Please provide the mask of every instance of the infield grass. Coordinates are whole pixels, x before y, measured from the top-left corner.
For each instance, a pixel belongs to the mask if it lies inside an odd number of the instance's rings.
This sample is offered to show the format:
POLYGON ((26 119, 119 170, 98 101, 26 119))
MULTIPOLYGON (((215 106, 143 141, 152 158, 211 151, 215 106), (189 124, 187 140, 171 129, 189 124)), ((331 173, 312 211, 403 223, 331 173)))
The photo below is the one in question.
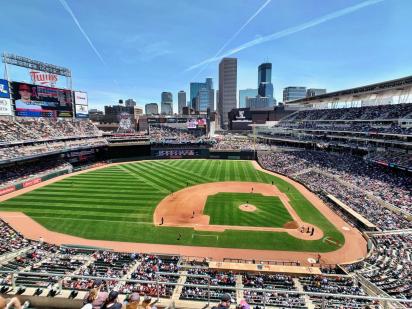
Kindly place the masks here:
POLYGON ((190 228, 161 227, 153 225, 153 213, 158 203, 170 193, 194 184, 222 181, 243 181, 269 183, 273 182, 281 191, 288 195, 291 205, 302 219, 317 226, 323 230, 325 237, 329 237, 343 245, 344 237, 300 192, 287 182, 275 176, 256 170, 250 161, 206 160, 164 160, 160 161, 146 161, 117 165, 73 176, 0 203, 0 210, 19 211, 23 212, 50 230, 91 239, 152 243, 257 249, 326 252, 338 249, 337 245, 319 240, 308 241, 297 239, 286 233, 278 232, 239 231, 227 230, 221 233, 213 232, 202 232, 202 234, 219 235, 218 240, 214 237, 191 237, 195 232, 190 228), (183 236, 177 241, 178 232, 183 236))
POLYGON ((210 215, 210 224, 217 225, 247 226, 272 227, 283 227, 284 224, 293 220, 291 216, 279 198, 275 196, 265 196, 261 194, 241 193, 229 193, 223 192, 208 197, 203 214, 210 215), (248 203, 258 208, 253 212, 248 212, 240 210, 238 206, 248 203))

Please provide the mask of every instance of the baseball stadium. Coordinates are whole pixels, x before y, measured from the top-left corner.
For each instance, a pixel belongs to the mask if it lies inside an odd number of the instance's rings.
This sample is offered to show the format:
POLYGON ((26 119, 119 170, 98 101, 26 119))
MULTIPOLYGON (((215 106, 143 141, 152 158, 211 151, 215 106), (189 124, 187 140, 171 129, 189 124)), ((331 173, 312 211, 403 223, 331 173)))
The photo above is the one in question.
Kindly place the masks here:
MULTIPOLYGON (((353 87, 338 79, 343 86, 332 92, 317 88, 287 87, 283 89, 283 103, 275 100, 272 81, 272 62, 258 64, 258 89, 241 89, 237 99, 237 58, 230 57, 237 49, 228 54, 221 53, 196 68, 218 61, 218 88, 215 95, 212 78, 190 84, 190 99, 183 90, 178 92, 178 102, 174 105, 172 92, 161 92, 161 103, 148 103, 142 108, 133 99, 113 101, 107 92, 101 93, 111 105, 104 106, 104 112, 95 108, 96 89, 70 68, 78 60, 66 59, 70 67, 52 64, 37 55, 36 59, 7 52, 2 53, 3 77, 0 81, 0 309, 36 308, 41 309, 195 309, 214 308, 261 309, 265 308, 300 309, 412 309, 412 76, 395 75, 393 79, 360 83, 353 87), (295 96, 301 90, 305 95, 295 96)), ((383 0, 365 0, 359 4, 270 36, 274 40, 371 6, 378 6, 383 0)), ((58 0, 106 70, 111 70, 65 0, 58 0)), ((228 43, 235 39, 272 0, 267 0, 228 43)), ((239 51, 266 42, 266 36, 239 47, 239 51)), ((157 53, 153 46, 138 53, 157 53)), ((141 36, 130 41, 141 43, 141 36)))
MULTIPOLYGON (((270 117, 281 118, 273 125, 266 125, 261 113, 243 109, 231 110, 229 117, 231 130, 223 131, 216 128, 217 117, 142 115, 137 121, 125 112, 121 113, 115 131, 102 122, 75 117, 76 104, 87 102, 87 92, 48 87, 55 93, 64 92, 68 109, 44 111, 25 111, 17 107, 25 92, 42 94, 45 86, 2 80, 14 115, 1 118, 1 161, 2 187, 0 191, 1 254, 0 258, 1 292, 6 297, 14 295, 34 308, 80 308, 92 289, 128 301, 140 298, 158 308, 203 308, 216 302, 245 303, 256 308, 372 308, 406 308, 410 306, 411 284, 411 163, 407 148, 411 138, 412 103, 324 109, 273 109, 270 117), (373 135, 355 131, 361 118, 367 127, 371 117, 378 117, 382 125, 373 135), (375 143, 377 148, 388 142, 399 143, 398 152, 365 152, 364 143, 375 143), (345 118, 345 124, 336 132, 328 119, 345 118), (72 117, 50 117, 47 113, 67 114, 72 117), (318 134, 319 127, 327 133, 318 134)), ((384 96, 397 94, 398 86, 412 93, 412 77, 399 79, 294 101, 291 106, 319 103, 355 93, 366 96, 372 87, 384 96)), ((26 65, 18 62, 20 56, 3 54, 5 65, 26 65)), ((63 68, 61 74, 69 72, 63 68)))

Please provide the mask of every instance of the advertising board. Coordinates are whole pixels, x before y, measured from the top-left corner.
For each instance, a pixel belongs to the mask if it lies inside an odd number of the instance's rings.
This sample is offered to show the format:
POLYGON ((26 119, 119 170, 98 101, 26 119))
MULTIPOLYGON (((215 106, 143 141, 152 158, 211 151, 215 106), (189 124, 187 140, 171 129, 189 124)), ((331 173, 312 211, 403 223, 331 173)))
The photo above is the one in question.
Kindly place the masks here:
POLYGON ((8 81, 3 79, 0 79, 0 98, 5 98, 9 99, 10 98, 10 94, 9 85, 8 81))
POLYGON ((72 93, 70 90, 66 89, 55 88, 16 82, 10 83, 12 98, 14 100, 16 116, 27 117, 73 117, 73 104, 72 93))
POLYGON ((0 98, 0 115, 3 116, 11 116, 12 114, 12 103, 10 99, 2 98, 0 98))

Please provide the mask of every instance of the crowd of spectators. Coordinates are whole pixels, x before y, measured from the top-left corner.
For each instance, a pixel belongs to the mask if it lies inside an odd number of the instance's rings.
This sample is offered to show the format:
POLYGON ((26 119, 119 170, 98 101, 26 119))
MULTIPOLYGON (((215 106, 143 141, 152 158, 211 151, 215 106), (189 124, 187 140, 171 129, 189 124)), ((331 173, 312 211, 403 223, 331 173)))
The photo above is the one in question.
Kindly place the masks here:
MULTIPOLYGON (((141 255, 137 267, 128 277, 128 279, 149 281, 168 282, 177 282, 179 276, 177 275, 179 268, 178 265, 179 257, 177 256, 141 255), (176 274, 176 275, 157 275, 158 272, 176 274)), ((167 297, 172 295, 174 287, 169 285, 159 284, 159 292, 157 289, 155 284, 143 283, 135 283, 127 280, 126 282, 120 291, 124 293, 132 293, 134 292, 151 296, 157 296, 157 292, 161 296, 167 297)))
MULTIPOLYGON (((305 301, 302 297, 297 294, 290 293, 288 294, 284 293, 266 292, 265 293, 251 290, 244 290, 244 296, 247 302, 251 304, 260 304, 264 302, 268 305, 281 307, 284 308, 306 308, 305 301)), ((243 274, 243 284, 245 288, 268 289, 272 289, 290 291, 296 291, 297 289, 291 276, 280 274, 243 274)))
POLYGON ((372 106, 368 106, 353 108, 320 109, 305 110, 294 113, 282 119, 282 121, 294 122, 301 121, 326 120, 389 120, 403 118, 412 117, 412 103, 408 103, 406 104, 391 104, 372 106))
POLYGON ((262 143, 256 142, 252 139, 244 136, 228 135, 223 135, 215 138, 212 149, 217 150, 250 150, 248 151, 255 150, 270 150, 270 146, 266 144, 262 143))
POLYGON ((381 205, 381 201, 397 207, 406 212, 412 212, 412 178, 408 173, 395 172, 373 164, 369 164, 360 158, 348 155, 342 155, 318 151, 287 151, 283 152, 262 152, 258 154, 259 161, 262 166, 270 170, 284 174, 303 183, 313 191, 320 194, 331 194, 384 230, 408 228, 412 227, 412 223, 405 219, 404 215, 396 213, 381 205))
MULTIPOLYGON (((240 284, 249 289, 244 292, 238 308, 252 308, 247 304, 259 306, 264 302, 268 305, 284 308, 308 308, 305 298, 294 293, 297 289, 296 281, 300 283, 306 292, 336 293, 362 296, 367 295, 360 285, 350 277, 337 275, 307 276, 290 276, 283 274, 256 274, 213 270, 200 266, 192 267, 183 272, 179 266, 180 256, 136 254, 121 253, 110 251, 92 251, 85 249, 69 249, 48 244, 41 241, 27 241, 4 222, 0 220, 0 231, 5 237, 0 243, 2 249, 6 244, 13 244, 11 249, 0 253, 1 259, 7 251, 28 248, 17 256, 0 264, 0 271, 23 272, 15 280, 18 285, 27 287, 56 288, 59 278, 65 278, 62 283, 64 289, 75 290, 89 290, 84 299, 85 303, 93 304, 92 308, 99 308, 110 299, 110 295, 118 297, 119 293, 128 294, 131 302, 141 298, 151 303, 150 297, 156 297, 158 293, 162 297, 171 297, 175 287, 160 284, 159 292, 154 284, 134 284, 127 279, 176 282, 180 276, 185 278, 185 284, 204 285, 206 288, 186 286, 180 290, 180 299, 204 301, 208 300, 208 291, 206 287, 210 281, 211 289, 210 298, 212 302, 225 299, 226 303, 233 303, 238 296, 235 291, 224 289, 230 287, 234 288, 240 284), (112 279, 106 280, 73 279, 73 275, 108 277, 112 279), (261 292, 257 289, 273 289, 292 292, 288 293, 261 292), (59 277, 47 276, 48 273, 59 274, 59 277), (89 299, 89 295, 96 295, 94 299, 89 299), (123 284, 119 279, 126 279, 123 284), (166 272, 177 275, 162 274, 166 272)), ((412 281, 410 275, 412 263, 411 235, 385 235, 373 237, 376 249, 365 261, 347 267, 351 271, 356 271, 392 296, 410 298, 412 281)), ((326 297, 328 307, 361 308, 366 305, 370 305, 368 301, 333 298, 326 297)), ((11 285, 11 276, 0 276, 0 285, 11 285)), ((320 307, 322 298, 310 297, 316 308, 320 307)))
POLYGON ((11 145, 0 147, 0 161, 14 159, 19 158, 19 159, 36 156, 37 155, 42 155, 58 151, 66 151, 75 150, 84 147, 90 147, 107 145, 107 139, 100 137, 94 138, 88 138, 72 140, 65 140, 45 142, 40 142, 21 145, 11 145))
MULTIPOLYGON (((309 276, 299 278, 304 290, 308 292, 314 292, 332 294, 342 294, 362 296, 367 296, 366 292, 362 288, 360 284, 355 282, 351 277, 347 277, 339 276, 341 277, 321 276, 309 276)), ((373 306, 372 302, 365 300, 361 300, 327 297, 325 300, 326 304, 326 308, 363 308, 367 306, 373 306)), ((312 302, 320 308, 323 301, 321 297, 311 296, 312 302)))
POLYGON ((151 125, 149 129, 150 142, 156 144, 210 144, 210 139, 204 135, 199 136, 192 133, 188 130, 183 129, 179 129, 166 126, 159 126, 151 125))
POLYGON ((409 153, 402 152, 396 151, 386 151, 384 152, 381 151, 377 152, 372 152, 367 155, 366 159, 369 161, 377 163, 390 164, 394 164, 400 167, 402 167, 409 170, 412 170, 412 155, 409 153))
POLYGON ((348 271, 355 271, 361 274, 375 285, 390 295, 399 298, 412 299, 412 279, 411 275, 412 271, 412 234, 404 234, 386 235, 374 235, 372 239, 376 248, 367 259, 361 262, 348 266, 348 271))
MULTIPOLYGON (((235 291, 231 290, 229 291, 218 287, 234 287, 236 284, 236 275, 232 272, 223 272, 209 269, 205 268, 192 268, 187 271, 186 283, 192 285, 199 285, 208 286, 209 282, 211 287, 214 287, 210 291, 210 299, 214 301, 219 300, 221 295, 225 293, 228 293, 232 299, 236 300, 236 295, 235 291)), ((198 287, 185 286, 182 290, 180 297, 181 299, 205 301, 208 300, 208 288, 198 287)))
POLYGON ((323 122, 315 121, 296 122, 280 122, 278 126, 282 128, 286 128, 304 130, 312 131, 312 130, 344 132, 350 132, 367 133, 368 135, 380 133, 390 134, 411 135, 412 133, 412 128, 402 127, 400 125, 391 123, 392 124, 380 124, 364 122, 340 123, 321 121, 323 122))
POLYGON ((23 142, 34 141, 50 140, 66 138, 81 137, 101 136, 102 134, 92 122, 84 120, 85 121, 73 121, 56 119, 38 118, 36 119, 32 119, 0 120, 0 144, 21 143, 23 142))
POLYGON ((71 171, 72 167, 69 163, 59 160, 51 160, 49 161, 44 161, 36 162, 36 164, 21 164, 7 165, 0 167, 0 188, 6 188, 13 185, 27 181, 33 178, 37 178, 57 171, 66 170, 71 171))
POLYGON ((6 253, 13 252, 11 251, 16 251, 29 246, 30 245, 30 241, 26 240, 21 234, 10 227, 10 225, 5 222, 1 220, 0 221, 0 236, 1 234, 0 243, 0 256, 6 253))

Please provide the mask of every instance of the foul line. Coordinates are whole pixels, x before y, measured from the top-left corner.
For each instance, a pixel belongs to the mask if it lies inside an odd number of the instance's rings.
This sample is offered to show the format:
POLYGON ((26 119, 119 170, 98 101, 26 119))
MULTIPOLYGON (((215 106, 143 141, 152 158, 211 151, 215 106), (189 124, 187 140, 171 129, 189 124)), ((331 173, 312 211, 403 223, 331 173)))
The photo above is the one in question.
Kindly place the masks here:
MULTIPOLYGON (((150 225, 155 225, 155 224, 151 222, 133 221, 113 220, 98 219, 78 218, 57 217, 53 217, 35 216, 31 216, 27 215, 27 217, 34 219, 43 219, 62 220, 83 221, 92 221, 107 222, 111 222, 132 223, 150 225)), ((8 218, 25 218, 25 216, 3 216, 1 217, 6 223, 8 218)))

